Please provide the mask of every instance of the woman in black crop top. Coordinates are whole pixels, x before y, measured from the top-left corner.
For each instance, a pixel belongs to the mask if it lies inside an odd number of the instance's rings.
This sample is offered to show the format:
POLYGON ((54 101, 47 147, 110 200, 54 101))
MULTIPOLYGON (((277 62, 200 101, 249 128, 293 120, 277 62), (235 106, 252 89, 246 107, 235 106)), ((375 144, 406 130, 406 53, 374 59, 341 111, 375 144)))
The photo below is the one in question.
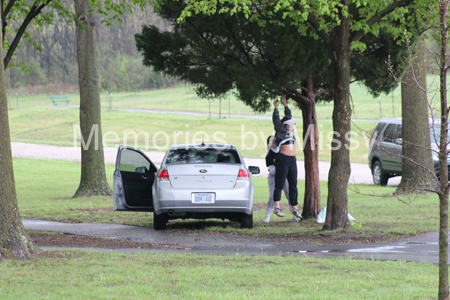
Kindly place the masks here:
MULTIPOLYGON (((267 203, 266 214, 264 218, 263 222, 268 223, 270 222, 270 217, 275 208, 275 204, 273 200, 273 194, 275 187, 275 178, 276 172, 274 162, 278 154, 279 150, 275 142, 275 136, 269 136, 267 140, 267 144, 268 148, 266 158, 266 165, 269 170, 268 178, 269 198, 267 203)), ((284 184, 283 189, 285 195, 288 200, 289 198, 289 185, 286 179, 284 184)), ((293 215, 293 221, 299 221, 300 219, 293 215)))
POLYGON ((285 117, 281 120, 280 120, 277 101, 274 101, 273 123, 275 131, 275 137, 276 143, 280 151, 275 160, 274 164, 276 169, 275 180, 275 187, 273 195, 273 199, 275 204, 275 208, 274 213, 280 217, 285 217, 280 207, 281 194, 286 180, 287 179, 289 186, 289 200, 291 207, 290 211, 296 218, 301 218, 297 205, 298 205, 297 175, 296 152, 296 142, 295 140, 293 123, 291 112, 287 105, 286 94, 282 93, 282 97, 285 113, 285 117))

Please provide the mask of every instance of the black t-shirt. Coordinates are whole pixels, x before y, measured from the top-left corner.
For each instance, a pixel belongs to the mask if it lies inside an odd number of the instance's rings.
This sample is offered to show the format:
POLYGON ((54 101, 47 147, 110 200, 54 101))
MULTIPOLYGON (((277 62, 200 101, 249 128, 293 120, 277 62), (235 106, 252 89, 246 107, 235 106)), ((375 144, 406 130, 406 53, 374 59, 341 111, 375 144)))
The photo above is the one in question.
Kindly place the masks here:
POLYGON ((269 150, 268 153, 265 158, 266 162, 266 166, 269 167, 270 165, 274 165, 274 159, 276 158, 277 154, 278 153, 276 153, 271 150, 269 150))

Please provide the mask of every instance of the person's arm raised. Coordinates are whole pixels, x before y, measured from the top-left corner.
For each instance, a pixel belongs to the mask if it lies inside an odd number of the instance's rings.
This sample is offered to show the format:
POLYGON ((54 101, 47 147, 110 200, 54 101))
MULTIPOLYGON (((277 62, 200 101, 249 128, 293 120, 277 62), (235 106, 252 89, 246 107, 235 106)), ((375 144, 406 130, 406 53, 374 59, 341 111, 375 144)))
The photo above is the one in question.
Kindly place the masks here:
POLYGON ((281 121, 279 116, 278 105, 277 101, 275 99, 273 103, 274 105, 274 109, 272 117, 273 122, 275 131, 282 126, 281 121))
POLYGON ((288 116, 292 118, 292 114, 290 109, 289 108, 287 104, 286 96, 287 95, 283 93, 282 96, 283 103, 284 107, 284 112, 285 116, 288 116))

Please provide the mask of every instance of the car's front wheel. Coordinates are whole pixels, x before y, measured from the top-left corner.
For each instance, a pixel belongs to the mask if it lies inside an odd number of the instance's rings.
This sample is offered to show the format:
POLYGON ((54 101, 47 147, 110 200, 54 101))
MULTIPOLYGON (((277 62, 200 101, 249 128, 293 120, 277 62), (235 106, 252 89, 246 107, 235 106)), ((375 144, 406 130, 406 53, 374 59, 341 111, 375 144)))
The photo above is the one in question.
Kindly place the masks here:
POLYGON ((381 166, 381 164, 378 160, 373 163, 372 170, 373 181, 375 185, 379 185, 383 186, 387 185, 388 180, 389 178, 388 174, 385 173, 381 166))
POLYGON ((250 215, 246 214, 243 214, 240 221, 241 225, 241 229, 248 228, 253 228, 253 214, 251 213, 250 215))
POLYGON ((154 213, 153 224, 154 229, 157 230, 162 230, 166 228, 168 221, 168 219, 166 215, 164 214, 156 215, 158 214, 154 213))

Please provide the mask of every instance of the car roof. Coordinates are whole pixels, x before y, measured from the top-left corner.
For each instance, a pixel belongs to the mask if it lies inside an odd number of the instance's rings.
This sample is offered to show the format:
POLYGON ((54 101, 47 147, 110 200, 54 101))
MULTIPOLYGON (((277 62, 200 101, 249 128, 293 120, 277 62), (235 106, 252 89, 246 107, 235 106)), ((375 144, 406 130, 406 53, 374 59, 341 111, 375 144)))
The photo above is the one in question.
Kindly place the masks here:
POLYGON ((193 143, 189 144, 182 144, 172 145, 169 150, 184 149, 194 148, 197 149, 216 148, 224 150, 227 149, 233 149, 237 150, 237 149, 234 145, 230 144, 209 143, 208 143, 193 143))
MULTIPOLYGON (((381 118, 378 123, 382 123, 397 124, 402 124, 402 118, 381 118)), ((433 119, 432 117, 428 117, 429 122, 430 126, 432 124, 436 125, 440 125, 441 121, 440 119, 435 117, 433 121, 433 119)))
POLYGON ((386 123, 401 124, 402 122, 402 118, 383 118, 379 120, 379 123, 386 123))

